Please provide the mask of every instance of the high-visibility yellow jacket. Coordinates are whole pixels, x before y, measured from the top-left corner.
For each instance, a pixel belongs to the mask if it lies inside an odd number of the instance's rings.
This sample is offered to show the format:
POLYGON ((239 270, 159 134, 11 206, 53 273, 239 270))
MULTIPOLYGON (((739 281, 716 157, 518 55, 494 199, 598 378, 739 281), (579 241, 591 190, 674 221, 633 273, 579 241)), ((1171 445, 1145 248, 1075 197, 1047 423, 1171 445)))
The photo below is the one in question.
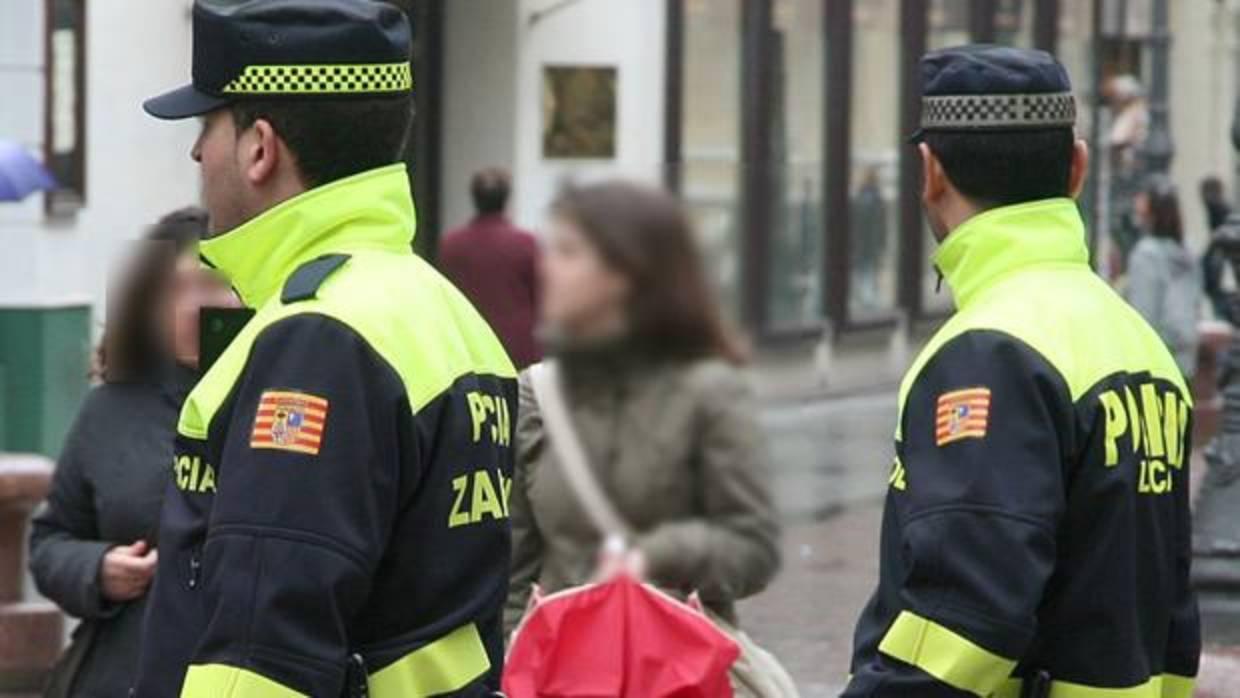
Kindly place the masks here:
POLYGON ((372 698, 487 695, 497 687, 502 658, 501 618, 509 554, 508 498, 513 462, 511 438, 516 406, 516 373, 491 330, 456 290, 410 250, 415 214, 403 165, 393 165, 316 188, 201 246, 202 258, 225 275, 255 315, 197 385, 183 408, 159 539, 159 561, 147 617, 137 696, 144 698, 330 698, 344 695, 346 681, 366 681, 372 698), (354 653, 366 668, 348 671, 354 653))
POLYGON ((917 359, 901 386, 895 457, 883 521, 880 582, 857 627, 848 698, 997 696, 1016 698, 1034 675, 1050 674, 1052 698, 1189 698, 1201 646, 1196 603, 1190 585, 1189 469, 1192 399, 1175 362, 1154 331, 1090 269, 1083 225, 1073 201, 1057 199, 994 209, 972 218, 949 235, 934 260, 953 292, 958 310, 917 359))

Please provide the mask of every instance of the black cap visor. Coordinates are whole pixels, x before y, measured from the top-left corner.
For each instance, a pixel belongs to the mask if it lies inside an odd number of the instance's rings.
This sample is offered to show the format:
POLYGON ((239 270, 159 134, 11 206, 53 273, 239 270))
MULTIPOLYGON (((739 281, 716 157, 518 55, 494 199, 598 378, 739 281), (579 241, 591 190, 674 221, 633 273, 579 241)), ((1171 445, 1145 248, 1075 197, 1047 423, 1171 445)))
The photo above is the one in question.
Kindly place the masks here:
POLYGON ((211 95, 199 90, 192 85, 187 85, 144 101, 143 109, 153 117, 166 120, 174 120, 200 116, 225 106, 232 101, 227 98, 211 95))

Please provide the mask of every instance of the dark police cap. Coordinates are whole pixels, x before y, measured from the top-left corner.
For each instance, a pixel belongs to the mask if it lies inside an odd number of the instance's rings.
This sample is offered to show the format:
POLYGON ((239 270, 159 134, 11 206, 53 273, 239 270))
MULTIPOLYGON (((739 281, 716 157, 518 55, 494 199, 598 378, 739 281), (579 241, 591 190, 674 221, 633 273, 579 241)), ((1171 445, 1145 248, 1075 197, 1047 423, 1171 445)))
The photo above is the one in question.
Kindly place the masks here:
POLYGON ((1055 58, 1045 51, 989 45, 968 45, 931 52, 922 58, 923 101, 920 128, 914 139, 928 131, 970 132, 975 131, 1016 131, 1071 127, 1075 124, 1076 108, 1067 71, 1055 58))
POLYGON ((394 6, 373 0, 196 0, 193 10, 193 83, 144 102, 145 111, 158 118, 175 119, 201 115, 236 101, 251 99, 308 99, 349 96, 368 97, 406 94, 412 89, 410 25, 404 13, 394 6))

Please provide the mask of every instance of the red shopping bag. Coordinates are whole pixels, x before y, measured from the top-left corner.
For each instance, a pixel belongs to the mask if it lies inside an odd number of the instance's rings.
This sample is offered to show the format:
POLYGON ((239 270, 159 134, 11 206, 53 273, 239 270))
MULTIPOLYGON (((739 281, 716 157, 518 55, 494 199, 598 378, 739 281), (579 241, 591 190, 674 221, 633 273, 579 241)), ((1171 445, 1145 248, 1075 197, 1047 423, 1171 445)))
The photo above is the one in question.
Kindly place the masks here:
POLYGON ((738 646, 698 610, 624 574, 606 583, 575 588, 538 600, 514 636, 503 677, 503 690, 509 698, 733 698, 728 672, 740 653, 738 646))

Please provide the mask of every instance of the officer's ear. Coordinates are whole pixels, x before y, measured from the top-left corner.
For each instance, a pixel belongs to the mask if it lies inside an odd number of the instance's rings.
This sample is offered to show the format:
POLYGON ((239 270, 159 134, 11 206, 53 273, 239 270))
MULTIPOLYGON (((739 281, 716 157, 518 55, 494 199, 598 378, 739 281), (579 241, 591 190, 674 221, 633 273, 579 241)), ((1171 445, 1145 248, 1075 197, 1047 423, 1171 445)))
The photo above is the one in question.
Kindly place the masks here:
POLYGON ((258 187, 268 184, 277 173, 281 157, 281 145, 279 137, 270 122, 263 118, 257 118, 248 130, 239 136, 242 162, 242 170, 249 184, 258 187))
POLYGON ((925 204, 929 205, 938 200, 943 196, 949 185, 949 181, 943 168, 942 163, 926 143, 922 142, 917 145, 922 159, 923 171, 922 175, 923 187, 922 199, 925 204))
POLYGON ((1087 143, 1082 139, 1076 139, 1073 150, 1069 182, 1069 195, 1074 199, 1078 198, 1083 190, 1088 174, 1090 155, 1087 143))

